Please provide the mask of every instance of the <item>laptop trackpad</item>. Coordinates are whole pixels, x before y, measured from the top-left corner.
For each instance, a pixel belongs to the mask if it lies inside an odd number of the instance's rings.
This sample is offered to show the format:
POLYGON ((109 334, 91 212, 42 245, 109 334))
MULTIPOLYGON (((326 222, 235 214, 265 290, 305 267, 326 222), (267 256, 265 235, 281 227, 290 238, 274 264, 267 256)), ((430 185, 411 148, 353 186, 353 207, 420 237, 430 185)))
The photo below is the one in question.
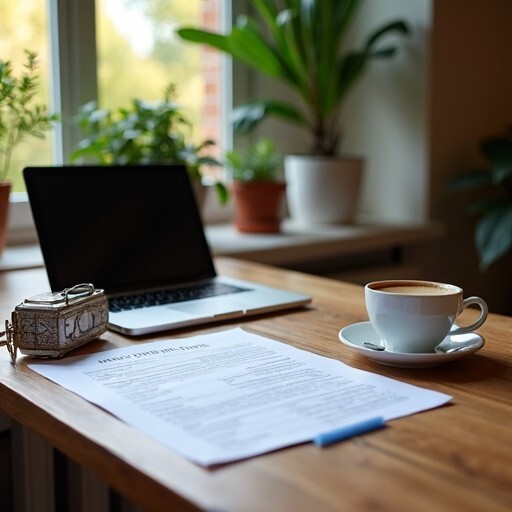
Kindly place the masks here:
POLYGON ((175 304, 169 307, 169 309, 199 317, 213 317, 230 313, 239 312, 237 313, 244 314, 244 308, 237 302, 226 299, 220 299, 217 297, 213 300, 206 300, 196 301, 179 304, 175 304))

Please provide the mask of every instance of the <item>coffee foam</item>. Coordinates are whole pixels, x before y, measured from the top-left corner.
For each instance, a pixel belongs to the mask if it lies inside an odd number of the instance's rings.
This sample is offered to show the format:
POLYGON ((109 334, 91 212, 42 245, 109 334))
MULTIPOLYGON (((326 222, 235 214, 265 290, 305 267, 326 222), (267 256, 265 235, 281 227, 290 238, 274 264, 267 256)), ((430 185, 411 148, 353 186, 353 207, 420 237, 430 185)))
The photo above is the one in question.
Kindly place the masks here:
POLYGON ((423 296, 449 295, 457 292, 457 288, 440 283, 417 281, 403 282, 405 281, 386 281, 388 282, 376 283, 370 288, 380 292, 406 295, 423 296))

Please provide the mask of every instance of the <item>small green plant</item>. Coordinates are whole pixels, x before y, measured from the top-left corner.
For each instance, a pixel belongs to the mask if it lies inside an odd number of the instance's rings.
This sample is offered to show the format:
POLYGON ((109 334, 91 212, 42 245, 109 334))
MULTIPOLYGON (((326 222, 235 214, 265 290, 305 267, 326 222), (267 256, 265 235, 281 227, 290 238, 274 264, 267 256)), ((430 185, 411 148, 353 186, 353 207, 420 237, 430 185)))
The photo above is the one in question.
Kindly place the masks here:
MULTIPOLYGON (((82 106, 76 118, 76 122, 85 136, 78 144, 71 156, 72 161, 82 160, 95 161, 103 165, 158 164, 182 164, 186 166, 191 179, 200 179, 202 166, 216 166, 220 165, 217 159, 206 153, 215 143, 211 140, 206 140, 198 144, 192 141, 192 127, 182 111, 181 105, 176 102, 176 87, 171 84, 166 87, 162 100, 153 104, 139 99, 133 99, 129 107, 123 107, 114 111, 98 108, 97 103, 93 101, 82 106)), ((221 183, 217 181, 216 186, 220 202, 224 204, 227 199, 227 191, 221 183)))
POLYGON ((58 114, 50 114, 46 106, 42 104, 34 103, 35 98, 39 84, 37 56, 36 52, 25 50, 26 60, 24 64, 24 72, 18 77, 14 76, 11 61, 0 61, 0 181, 7 181, 10 172, 13 153, 20 143, 28 136, 43 138, 46 131, 52 127, 52 123, 59 119, 58 114))
POLYGON ((469 206, 469 213, 477 216, 478 220, 475 228, 474 239, 480 263, 480 268, 483 272, 491 265, 507 253, 512 250, 512 127, 506 136, 493 137, 483 140, 480 147, 489 164, 488 168, 479 168, 465 172, 458 176, 449 184, 448 191, 452 193, 456 192, 471 191, 478 192, 479 198, 469 206))
POLYGON ((236 181, 252 182, 253 181, 277 181, 280 177, 280 168, 282 161, 282 157, 275 145, 269 138, 262 138, 249 146, 246 150, 231 150, 226 152, 224 157, 226 166, 230 171, 232 179, 236 181))

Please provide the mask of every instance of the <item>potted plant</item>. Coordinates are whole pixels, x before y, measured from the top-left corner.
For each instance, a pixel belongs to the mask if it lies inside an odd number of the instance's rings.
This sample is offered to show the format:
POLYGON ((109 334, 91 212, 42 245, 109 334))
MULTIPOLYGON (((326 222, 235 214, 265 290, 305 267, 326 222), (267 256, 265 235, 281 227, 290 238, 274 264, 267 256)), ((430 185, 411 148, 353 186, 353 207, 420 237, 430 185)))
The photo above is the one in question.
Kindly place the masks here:
POLYGON ((451 193, 457 192, 473 191, 477 193, 478 199, 470 205, 469 212, 478 217, 474 234, 474 240, 479 259, 480 268, 483 272, 496 261, 512 250, 512 127, 507 135, 485 138, 481 144, 481 152, 488 161, 489 165, 485 168, 479 168, 462 173, 450 182, 448 189, 451 193))
MULTIPOLYGON (((196 145, 191 139, 191 125, 183 113, 182 108, 175 100, 176 90, 174 85, 170 84, 165 89, 163 99, 155 104, 134 98, 129 106, 120 108, 115 111, 98 108, 97 103, 93 101, 82 106, 76 118, 77 123, 85 136, 79 143, 71 155, 71 161, 92 160, 104 165, 115 164, 119 165, 150 164, 182 164, 186 166, 200 207, 203 203, 205 189, 201 183, 203 165, 215 166, 220 165, 217 159, 208 154, 207 150, 216 143, 208 139, 196 145)), ((216 187, 220 201, 223 205, 227 199, 227 191, 222 183, 216 182, 216 187)))
POLYGON ((285 172, 290 213, 304 222, 344 222, 350 220, 353 214, 345 209, 338 211, 336 207, 343 204, 342 193, 344 189, 349 191, 349 199, 352 204, 357 193, 353 188, 360 183, 361 162, 352 160, 348 171, 349 185, 325 183, 328 177, 337 179, 341 172, 338 168, 343 160, 340 156, 341 111, 349 94, 365 73, 370 62, 375 59, 387 59, 396 54, 396 45, 379 45, 384 36, 391 34, 406 35, 409 31, 407 24, 401 20, 393 21, 375 30, 360 50, 344 51, 346 37, 360 0, 249 0, 258 17, 240 16, 230 32, 225 35, 183 26, 177 33, 186 40, 211 46, 246 64, 255 70, 282 82, 295 93, 297 101, 282 101, 274 99, 262 99, 238 106, 234 111, 234 129, 240 133, 250 131, 269 116, 277 116, 285 120, 305 127, 311 135, 311 145, 308 157, 291 156, 285 158, 285 172), (320 197, 311 199, 310 193, 320 192, 320 197), (326 206, 334 211, 321 212, 326 206))
POLYGON ((280 231, 282 201, 285 190, 285 184, 282 178, 281 170, 282 158, 273 142, 267 138, 263 138, 251 144, 246 150, 234 149, 226 152, 224 161, 232 180, 230 187, 234 202, 235 217, 234 222, 238 230, 242 232, 271 233, 280 231))
POLYGON ((29 136, 43 138, 46 131, 52 127, 52 123, 58 120, 58 115, 49 113, 45 105, 35 102, 35 96, 39 85, 37 53, 25 49, 26 62, 24 64, 24 70, 20 76, 15 76, 11 61, 7 60, 0 61, 0 254, 5 246, 7 227, 9 197, 11 189, 10 173, 12 172, 12 156, 17 147, 29 136))

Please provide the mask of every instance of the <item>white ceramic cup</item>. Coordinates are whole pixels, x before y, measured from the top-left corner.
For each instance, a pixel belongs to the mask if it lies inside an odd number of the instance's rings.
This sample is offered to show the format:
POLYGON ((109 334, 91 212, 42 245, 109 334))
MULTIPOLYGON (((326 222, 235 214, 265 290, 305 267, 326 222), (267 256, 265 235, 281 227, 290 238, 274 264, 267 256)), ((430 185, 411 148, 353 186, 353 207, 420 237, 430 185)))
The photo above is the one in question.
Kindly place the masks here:
POLYGON ((383 338, 386 349, 394 352, 407 353, 432 353, 448 334, 452 335, 473 332, 485 322, 488 312, 487 305, 483 299, 476 297, 463 298, 463 289, 453 285, 419 280, 390 280, 373 282, 365 285, 365 301, 368 314, 375 331, 383 338), (473 303, 480 308, 480 316, 473 324, 462 327, 455 325, 455 321, 465 308, 473 303))

